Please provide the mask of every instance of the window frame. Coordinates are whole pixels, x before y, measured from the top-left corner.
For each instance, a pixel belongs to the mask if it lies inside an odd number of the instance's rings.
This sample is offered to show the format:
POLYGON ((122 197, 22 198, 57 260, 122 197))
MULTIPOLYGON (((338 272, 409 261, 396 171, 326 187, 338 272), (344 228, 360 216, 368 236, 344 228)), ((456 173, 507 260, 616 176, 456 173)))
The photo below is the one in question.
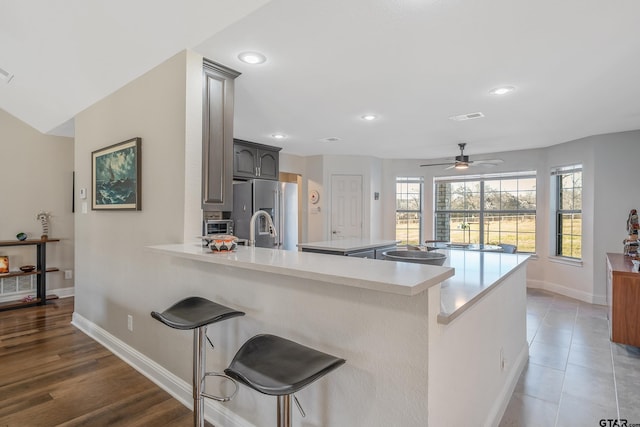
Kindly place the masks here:
MULTIPOLYGON (((397 223, 398 213, 405 213, 409 214, 413 213, 417 213, 419 226, 418 233, 419 233, 417 245, 421 244, 424 234, 423 218, 424 202, 424 176, 396 176, 395 183, 395 201, 396 205, 395 210, 395 236, 396 240, 401 240, 402 243, 404 240, 398 238, 398 221, 397 223), (414 183, 420 185, 419 196, 419 206, 418 210, 412 209, 398 209, 398 194, 397 185, 404 183, 409 184, 414 183)), ((406 238, 406 244, 410 245, 407 232, 406 238)), ((401 193, 405 195, 410 193, 401 193)))
MULTIPOLYGON (((508 215, 531 214, 534 216, 534 220, 537 225, 538 209, 538 188, 537 171, 531 170, 532 171, 512 172, 493 174, 483 174, 459 176, 451 176, 435 177, 434 180, 433 227, 434 225, 433 235, 438 237, 437 222, 438 214, 464 214, 465 216, 477 215, 479 222, 478 236, 481 244, 485 243, 485 236, 486 232, 484 222, 485 215, 508 215), (485 183, 491 181, 497 181, 515 179, 532 179, 536 179, 536 188, 535 192, 536 204, 536 209, 520 209, 516 210, 510 209, 486 209, 485 190, 485 183), (479 197, 480 203, 479 209, 467 210, 438 209, 438 184, 447 183, 454 183, 475 182, 480 181, 479 197)), ((518 253, 528 253, 535 254, 537 251, 537 226, 534 235, 534 248, 533 252, 526 252, 518 248, 518 253)), ((519 235, 518 230, 515 235, 519 235)))
MULTIPOLYGON (((582 222, 583 218, 582 202, 583 196, 583 164, 575 164, 572 165, 551 168, 551 193, 553 196, 551 203, 552 209, 551 213, 554 219, 554 227, 552 233, 552 253, 554 257, 565 260, 575 262, 581 262, 583 258, 582 255, 583 230, 582 225, 580 228, 580 234, 570 234, 571 237, 579 236, 580 242, 580 257, 576 257, 569 255, 563 254, 563 236, 568 236, 563 231, 563 215, 574 215, 579 214, 582 222), (562 177, 566 175, 575 175, 578 171, 580 175, 580 209, 575 209, 575 203, 572 209, 565 209, 561 207, 562 189, 562 177)), ((572 189, 575 196, 575 185, 572 185, 572 189)), ((575 178, 571 181, 575 184, 575 178)))

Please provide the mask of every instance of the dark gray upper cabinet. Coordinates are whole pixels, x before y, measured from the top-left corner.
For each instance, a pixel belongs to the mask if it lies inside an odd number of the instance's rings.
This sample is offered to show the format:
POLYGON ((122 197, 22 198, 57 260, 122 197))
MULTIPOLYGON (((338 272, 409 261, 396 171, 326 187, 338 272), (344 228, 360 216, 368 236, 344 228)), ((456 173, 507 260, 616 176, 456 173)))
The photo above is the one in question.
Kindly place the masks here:
POLYGON ((217 63, 204 59, 203 66, 203 165, 202 208, 209 211, 231 211, 233 207, 233 173, 232 169, 233 159, 233 121, 234 99, 234 80, 240 73, 217 63))
POLYGON ((234 167, 233 174, 235 179, 252 179, 256 178, 272 180, 279 180, 279 152, 281 148, 251 142, 237 139, 234 139, 234 167))

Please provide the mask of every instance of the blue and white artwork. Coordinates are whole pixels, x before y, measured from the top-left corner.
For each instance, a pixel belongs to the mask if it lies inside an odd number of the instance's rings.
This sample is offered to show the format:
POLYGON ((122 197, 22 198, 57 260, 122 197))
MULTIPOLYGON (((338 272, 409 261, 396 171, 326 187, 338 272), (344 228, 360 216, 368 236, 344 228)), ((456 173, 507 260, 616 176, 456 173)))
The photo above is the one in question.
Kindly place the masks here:
POLYGON ((93 153, 93 209, 140 209, 139 160, 140 152, 140 138, 136 138, 98 151, 93 153))

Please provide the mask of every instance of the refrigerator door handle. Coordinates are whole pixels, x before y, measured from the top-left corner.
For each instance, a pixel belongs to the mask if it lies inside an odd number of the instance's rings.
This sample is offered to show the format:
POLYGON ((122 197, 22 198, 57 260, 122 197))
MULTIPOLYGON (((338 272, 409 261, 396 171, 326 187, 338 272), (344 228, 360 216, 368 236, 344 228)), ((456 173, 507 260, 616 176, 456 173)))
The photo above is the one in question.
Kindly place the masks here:
POLYGON ((277 235, 275 239, 275 245, 278 249, 281 247, 282 237, 282 213, 280 203, 281 198, 280 195, 280 191, 277 187, 273 192, 274 200, 274 221, 276 225, 277 229, 277 235))

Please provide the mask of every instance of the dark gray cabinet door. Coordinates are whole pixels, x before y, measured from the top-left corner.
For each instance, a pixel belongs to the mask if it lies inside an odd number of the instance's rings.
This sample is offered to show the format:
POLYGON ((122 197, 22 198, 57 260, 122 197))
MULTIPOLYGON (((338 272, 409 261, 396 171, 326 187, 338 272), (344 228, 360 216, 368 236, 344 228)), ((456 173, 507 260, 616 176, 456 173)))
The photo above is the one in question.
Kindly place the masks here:
POLYGON ((202 206, 203 210, 231 211, 233 207, 233 173, 232 169, 233 161, 233 126, 234 80, 240 73, 221 65, 205 59, 203 65, 203 167, 202 206))
POLYGON ((279 155, 278 151, 270 150, 258 149, 258 174, 261 179, 279 180, 279 155))
POLYGON ((234 143, 234 178, 244 178, 251 179, 257 177, 257 165, 258 161, 257 156, 257 149, 254 147, 245 145, 245 144, 234 143))
POLYGON ((234 142, 234 169, 233 174, 235 179, 256 179, 279 180, 279 152, 281 148, 235 139, 234 142))

